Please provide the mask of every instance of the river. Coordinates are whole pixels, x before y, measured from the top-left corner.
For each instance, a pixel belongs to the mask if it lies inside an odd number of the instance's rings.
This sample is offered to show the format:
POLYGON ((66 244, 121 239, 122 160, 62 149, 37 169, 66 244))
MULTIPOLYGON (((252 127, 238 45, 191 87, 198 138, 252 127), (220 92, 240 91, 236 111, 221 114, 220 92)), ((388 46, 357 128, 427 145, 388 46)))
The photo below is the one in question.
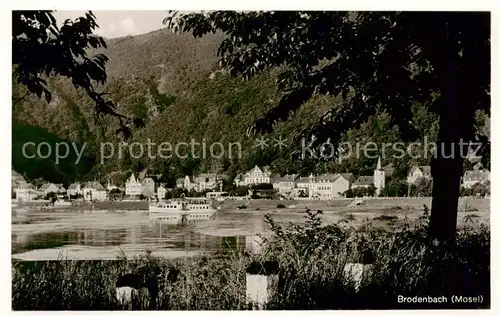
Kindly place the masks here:
MULTIPOLYGON (((174 223, 150 214, 146 211, 84 211, 80 210, 34 211, 27 208, 12 207, 12 260, 46 260, 65 259, 88 260, 113 260, 123 254, 129 258, 142 253, 147 249, 157 256, 170 259, 217 251, 244 251, 247 247, 255 247, 255 235, 260 234, 265 236, 270 234, 269 226, 264 219, 265 214, 271 214, 276 223, 287 226, 291 221, 298 224, 304 223, 305 209, 320 209, 325 213, 321 216, 325 225, 342 221, 352 226, 360 226, 369 221, 376 225, 392 229, 394 222, 377 220, 381 214, 395 216, 400 219, 407 217, 416 218, 422 214, 423 204, 430 205, 430 199, 424 200, 400 199, 402 200, 375 200, 365 201, 360 205, 353 205, 352 201, 306 201, 302 202, 286 201, 252 201, 247 209, 237 209, 238 202, 226 201, 214 219, 193 221, 186 223, 174 223), (276 208, 279 203, 283 203, 288 207, 283 209, 276 208)), ((460 203, 479 209, 473 213, 459 212, 458 224, 465 222, 463 217, 472 214, 475 222, 489 224, 489 199, 465 200, 460 203)))

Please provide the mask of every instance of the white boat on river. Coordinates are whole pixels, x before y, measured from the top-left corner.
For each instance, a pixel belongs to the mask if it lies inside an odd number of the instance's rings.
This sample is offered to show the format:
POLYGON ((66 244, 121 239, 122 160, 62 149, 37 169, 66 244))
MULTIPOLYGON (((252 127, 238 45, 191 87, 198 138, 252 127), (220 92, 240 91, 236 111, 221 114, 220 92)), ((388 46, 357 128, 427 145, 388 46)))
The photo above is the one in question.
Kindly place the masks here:
POLYGON ((181 198, 179 199, 174 199, 149 205, 149 211, 150 213, 166 215, 175 219, 180 219, 184 216, 187 220, 210 219, 216 214, 217 210, 211 206, 207 198, 181 198))

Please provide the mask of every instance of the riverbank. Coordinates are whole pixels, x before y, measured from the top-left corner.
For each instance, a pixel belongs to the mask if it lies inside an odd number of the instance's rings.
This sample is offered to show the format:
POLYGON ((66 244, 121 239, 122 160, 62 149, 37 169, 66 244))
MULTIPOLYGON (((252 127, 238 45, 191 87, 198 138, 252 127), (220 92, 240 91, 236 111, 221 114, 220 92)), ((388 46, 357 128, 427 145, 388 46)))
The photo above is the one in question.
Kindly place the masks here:
MULTIPOLYGON (((92 209, 97 210, 125 210, 129 211, 138 210, 148 210, 148 201, 99 201, 94 203, 88 202, 80 202, 74 205, 61 207, 56 207, 52 209, 56 210, 88 210, 92 209)), ((50 201, 40 200, 35 201, 21 201, 16 205, 20 208, 33 207, 48 206, 51 204, 50 201)))
POLYGON ((400 222, 395 230, 391 232, 366 227, 357 230, 337 225, 322 227, 319 218, 310 213, 304 225, 293 226, 288 228, 277 225, 269 218, 273 233, 261 254, 226 253, 198 256, 187 259, 165 260, 147 254, 127 260, 105 261, 74 261, 68 260, 37 262, 14 262, 12 268, 12 302, 14 310, 108 310, 121 309, 115 297, 115 282, 118 276, 125 273, 136 273, 154 276, 161 282, 156 310, 247 310, 245 268, 252 262, 277 261, 279 265, 279 291, 270 299, 267 309, 304 309, 471 308, 487 308, 490 303, 490 232, 488 226, 473 227, 465 226, 458 232, 455 246, 444 248, 429 247, 425 235, 429 217, 425 216, 410 224, 400 222), (342 272, 347 263, 360 262, 373 265, 371 276, 357 290, 342 272), (398 295, 406 297, 448 297, 448 302, 437 304, 398 304, 398 295), (451 304, 451 295, 482 296, 482 303, 451 304), (167 271, 179 270, 178 278, 166 280, 167 271))
MULTIPOLYGON (((328 200, 300 199, 294 200, 273 200, 267 199, 233 200, 228 199, 224 201, 216 202, 223 210, 235 210, 244 205, 246 207, 241 210, 263 210, 276 209, 276 206, 280 204, 285 208, 294 209, 320 209, 322 210, 344 208, 369 209, 375 210, 381 208, 400 207, 410 209, 415 208, 421 210, 424 204, 430 207, 432 200, 431 198, 408 198, 402 197, 400 198, 343 198, 328 200)), ((94 203, 84 203, 63 208, 55 208, 58 209, 77 210, 84 209, 107 210, 148 210, 149 206, 148 201, 99 201, 94 203)), ((464 197, 459 199, 459 211, 465 208, 475 208, 479 210, 489 210, 490 202, 490 198, 484 198, 464 197)), ((49 205, 50 201, 39 200, 37 201, 20 201, 17 206, 20 208, 25 207, 49 205)))

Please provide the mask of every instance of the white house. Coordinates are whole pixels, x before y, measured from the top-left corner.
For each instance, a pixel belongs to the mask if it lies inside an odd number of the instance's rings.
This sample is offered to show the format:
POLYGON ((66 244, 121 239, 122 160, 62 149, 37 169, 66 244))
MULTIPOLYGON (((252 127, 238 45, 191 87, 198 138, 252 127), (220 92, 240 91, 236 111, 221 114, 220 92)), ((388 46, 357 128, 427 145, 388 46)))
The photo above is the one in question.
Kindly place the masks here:
POLYGON ((174 187, 181 189, 179 188, 184 188, 184 182, 185 178, 183 177, 179 178, 176 181, 176 186, 174 187))
POLYGON ((311 188, 313 184, 314 177, 312 174, 308 177, 300 177, 296 179, 295 184, 296 187, 304 192, 310 197, 312 196, 311 193, 311 188))
POLYGON ((142 187, 140 182, 136 180, 134 173, 132 173, 132 174, 127 180, 125 184, 125 194, 129 196, 139 196, 141 193, 141 187, 142 187))
POLYGON ((141 190, 140 194, 148 198, 152 198, 155 194, 155 183, 153 179, 149 177, 145 178, 144 178, 141 183, 141 190))
POLYGON ((159 200, 160 198, 160 200, 165 198, 167 190, 166 189, 164 185, 165 184, 160 184, 157 190, 157 196, 159 200))
POLYGON ((178 178, 176 182, 176 188, 183 188, 189 191, 193 190, 197 192, 201 192, 209 190, 216 190, 218 185, 222 182, 222 176, 218 177, 216 173, 202 173, 198 175, 191 178, 187 175, 182 178, 178 178))
POLYGON ((278 191, 279 194, 286 195, 290 194, 291 192, 295 187, 295 180, 297 179, 298 175, 294 174, 288 174, 281 177, 278 177, 272 178, 273 186, 274 189, 278 191))
POLYGON ((20 201, 29 201, 35 199, 38 195, 36 188, 32 185, 28 183, 24 184, 22 184, 15 188, 14 190, 16 194, 16 199, 20 201))
POLYGON ((215 190, 217 187, 218 182, 217 175, 216 173, 202 173, 197 176, 193 177, 193 181, 196 185, 196 186, 195 190, 199 192, 210 190, 215 190))
POLYGON ((192 182, 188 175, 185 176, 177 179, 176 183, 176 187, 185 189, 188 191, 194 190, 196 185, 192 184, 192 182))
POLYGON ((263 170, 256 166, 253 169, 247 172, 243 175, 242 179, 235 181, 236 185, 241 186, 246 186, 258 184, 263 183, 271 183, 271 177, 272 173, 270 172, 268 167, 264 167, 263 170))
POLYGON ((407 183, 412 184, 414 184, 417 180, 417 179, 422 177, 430 179, 432 177, 431 174, 431 170, 430 166, 415 166, 411 168, 407 178, 407 183))
POLYGON ((153 179, 149 177, 145 178, 144 179, 141 183, 141 191, 147 190, 153 193, 155 192, 155 183, 153 179))
POLYGON ((336 173, 334 174, 331 173, 315 176, 311 174, 309 177, 300 177, 295 180, 295 185, 297 189, 307 193, 310 198, 325 199, 331 199, 341 197, 345 191, 349 190, 353 177, 352 173, 336 173))
POLYGON ((96 181, 91 181, 93 182, 88 182, 84 185, 83 190, 82 189, 83 193, 84 200, 95 201, 95 200, 100 201, 106 200, 107 198, 107 192, 105 188, 98 182, 96 181))
POLYGON ((490 180, 490 173, 488 170, 482 169, 480 170, 470 170, 465 172, 463 177, 462 180, 462 186, 465 188, 470 188, 474 185, 478 183, 483 183, 490 180))
POLYGON ((63 184, 44 183, 38 190, 40 195, 45 196, 46 196, 51 193, 59 193, 60 187, 63 184))
POLYGON ((313 177, 312 182, 310 188, 310 196, 314 198, 324 199, 328 199, 337 198, 342 196, 344 192, 348 190, 350 186, 350 181, 344 176, 340 174, 336 173, 337 174, 325 174, 313 177))
POLYGON ((75 182, 70 185, 67 190, 67 195, 70 196, 83 195, 82 187, 80 183, 79 182, 75 182))

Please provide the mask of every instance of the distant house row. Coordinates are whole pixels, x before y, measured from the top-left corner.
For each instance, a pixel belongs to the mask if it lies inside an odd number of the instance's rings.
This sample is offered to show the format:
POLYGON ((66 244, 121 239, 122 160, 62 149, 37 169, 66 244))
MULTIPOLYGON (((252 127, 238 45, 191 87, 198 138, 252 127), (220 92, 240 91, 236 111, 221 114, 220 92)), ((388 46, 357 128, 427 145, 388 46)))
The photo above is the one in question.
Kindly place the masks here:
MULTIPOLYGON (((341 197, 343 193, 350 189, 375 187, 375 195, 379 196, 385 186, 386 170, 382 168, 380 158, 372 176, 358 176, 357 178, 351 173, 335 173, 316 175, 311 174, 309 177, 300 177, 296 174, 289 174, 282 176, 271 172, 268 167, 261 168, 256 166, 246 173, 237 175, 234 180, 235 186, 249 186, 264 183, 272 184, 273 188, 280 194, 292 197, 297 196, 305 196, 313 198, 326 199, 341 197)), ((462 179, 462 188, 469 188, 478 183, 484 183, 490 179, 490 172, 478 166, 473 170, 466 171, 462 179)), ((424 179, 432 180, 431 170, 430 166, 413 166, 409 172, 406 181, 409 184, 414 184, 424 179)))
POLYGON ((189 191, 193 190, 197 192, 211 191, 222 190, 222 183, 223 179, 227 179, 227 174, 206 173, 202 173, 195 176, 190 177, 186 175, 186 177, 178 178, 176 182, 176 187, 185 189, 189 191))
MULTIPOLYGON (((270 184, 281 196, 296 197, 306 197, 322 199, 329 199, 342 197, 345 192, 350 189, 375 187, 375 195, 380 195, 385 186, 386 170, 382 168, 380 158, 372 176, 360 176, 356 177, 351 173, 331 173, 301 177, 296 174, 279 175, 270 171, 269 167, 254 166, 250 171, 238 175, 233 179, 236 186, 251 186, 261 184, 270 184)), ((93 201, 107 200, 116 188, 125 193, 125 198, 137 199, 141 196, 151 199, 155 198, 164 199, 168 190, 164 183, 157 183, 143 172, 136 177, 134 173, 126 180, 124 189, 108 183, 105 189, 101 183, 94 181, 72 183, 66 190, 62 184, 52 183, 46 183, 37 188, 25 180, 23 176, 13 170, 12 177, 12 184, 17 200, 31 200, 50 195, 61 197, 67 196, 71 198, 75 197, 93 201)), ((222 191, 222 181, 229 178, 226 174, 202 173, 195 176, 185 176, 176 180, 176 187, 196 192, 217 191, 222 191)), ((466 171, 462 178, 462 188, 470 188, 479 183, 484 184, 490 180, 490 172, 477 166, 472 170, 466 171)), ((432 179, 430 166, 415 166, 410 169, 406 180, 407 184, 415 184, 423 179, 432 179)))
MULTIPOLYGON (((461 184, 462 188, 470 188, 476 184, 483 184, 490 180, 490 170, 482 169, 481 165, 476 165, 473 170, 465 171, 463 176, 461 184)), ((414 184, 421 179, 432 179, 431 170, 430 166, 415 166, 411 168, 407 178, 407 183, 414 184)))
POLYGON ((234 182, 235 186, 247 186, 265 183, 272 184, 273 188, 281 195, 293 197, 304 196, 312 198, 327 199, 342 197, 345 192, 352 188, 367 187, 374 186, 378 196, 385 186, 385 171, 381 168, 380 158, 373 176, 361 176, 356 179, 352 173, 333 173, 317 175, 312 174, 307 177, 300 177, 296 174, 289 174, 282 176, 271 172, 268 167, 261 168, 257 166, 244 174, 240 174, 235 177, 234 182))
POLYGON ((92 182, 78 183, 71 184, 66 190, 62 184, 46 183, 37 188, 33 185, 29 183, 25 183, 18 186, 14 189, 17 200, 33 200, 39 198, 43 198, 52 195, 59 198, 62 198, 66 196, 71 197, 73 196, 80 197, 86 200, 103 200, 107 199, 107 191, 99 182, 93 181, 92 182))
POLYGON ((152 198, 157 197, 161 199, 165 197, 167 190, 164 184, 161 183, 157 185, 155 181, 150 177, 144 177, 141 173, 137 178, 133 172, 125 183, 125 196, 132 199, 137 198, 141 195, 148 198, 152 198))

